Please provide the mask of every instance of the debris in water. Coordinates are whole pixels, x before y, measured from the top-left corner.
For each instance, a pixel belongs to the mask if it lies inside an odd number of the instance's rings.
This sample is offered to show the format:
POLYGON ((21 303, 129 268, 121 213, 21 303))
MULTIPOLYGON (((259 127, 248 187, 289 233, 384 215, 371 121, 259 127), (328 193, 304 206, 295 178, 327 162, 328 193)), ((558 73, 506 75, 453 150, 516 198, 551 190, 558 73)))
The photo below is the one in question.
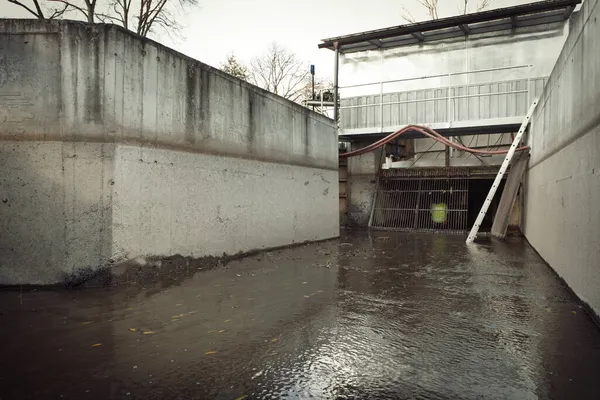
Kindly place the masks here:
POLYGON ((253 380, 258 377, 262 376, 262 375, 264 371, 262 370, 258 372, 252 376, 251 380, 253 380))
POLYGON ((217 353, 217 351, 209 351, 204 354, 206 355, 213 355, 217 353))
POLYGON ((245 395, 243 395, 239 397, 235 400, 242 400, 247 398, 249 396, 245 395))
POLYGON ((275 338, 271 339, 271 342, 274 343, 278 341, 278 338, 275 338))
POLYGON ((184 303, 180 303, 176 304, 176 306, 182 306, 183 304, 184 303))
POLYGON ((231 319, 228 319, 224 321, 226 323, 231 321, 231 319))
POLYGON ((219 330, 218 334, 219 333, 223 333, 227 331, 225 330, 219 330))
POLYGON ((129 328, 129 331, 132 332, 137 332, 137 329, 135 328, 129 328))
POLYGON ((143 334, 145 335, 149 335, 155 333, 152 331, 144 331, 143 334))
POLYGON ((81 323, 81 325, 85 325, 93 323, 95 321, 88 321, 81 323))
POLYGON ((351 243, 340 243, 341 246, 353 246, 353 244, 351 243))
POLYGON ((98 347, 102 346, 102 343, 94 343, 96 344, 92 344, 91 347, 98 347))

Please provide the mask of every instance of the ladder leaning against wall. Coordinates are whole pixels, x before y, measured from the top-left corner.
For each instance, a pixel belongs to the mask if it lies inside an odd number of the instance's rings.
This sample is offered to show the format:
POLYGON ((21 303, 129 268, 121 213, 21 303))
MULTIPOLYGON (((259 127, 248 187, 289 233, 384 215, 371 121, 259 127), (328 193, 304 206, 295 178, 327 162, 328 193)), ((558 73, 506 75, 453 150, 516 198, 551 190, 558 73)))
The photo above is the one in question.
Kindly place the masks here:
POLYGON ((478 215, 476 220, 467 238, 466 243, 472 243, 477 236, 480 227, 497 190, 504 175, 505 174, 519 144, 528 126, 533 113, 538 102, 537 98, 531 105, 517 133, 502 164, 478 215))

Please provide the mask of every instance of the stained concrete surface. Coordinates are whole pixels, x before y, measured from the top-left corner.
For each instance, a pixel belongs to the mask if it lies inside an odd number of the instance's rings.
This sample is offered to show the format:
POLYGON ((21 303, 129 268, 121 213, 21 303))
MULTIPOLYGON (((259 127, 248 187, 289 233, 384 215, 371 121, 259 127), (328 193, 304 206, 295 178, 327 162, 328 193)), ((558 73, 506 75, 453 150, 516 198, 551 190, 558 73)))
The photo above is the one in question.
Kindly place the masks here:
POLYGON ((107 287, 78 290, 21 288, 0 291, 0 399, 237 399, 317 398, 474 399, 600 399, 600 382, 596 366, 600 365, 600 330, 536 253, 523 240, 487 241, 468 248, 461 236, 347 232, 338 240, 264 253, 227 263, 211 259, 193 262, 179 257, 124 271, 107 287))
POLYGON ((600 35, 600 0, 587 0, 582 3, 581 10, 570 21, 570 33, 531 119, 527 143, 531 146, 531 156, 525 178, 524 233, 530 243, 560 276, 565 280, 578 296, 600 315, 600 291, 597 286, 600 281, 600 247, 597 242, 600 235, 600 113, 600 52, 588 50, 597 48, 600 35))
POLYGON ((52 20, 0 19, 0 226, 0 284, 52 284, 66 280, 75 280, 91 271, 132 259, 179 254, 195 257, 234 253, 337 237, 339 230, 338 207, 338 135, 332 119, 225 73, 115 25, 52 20))

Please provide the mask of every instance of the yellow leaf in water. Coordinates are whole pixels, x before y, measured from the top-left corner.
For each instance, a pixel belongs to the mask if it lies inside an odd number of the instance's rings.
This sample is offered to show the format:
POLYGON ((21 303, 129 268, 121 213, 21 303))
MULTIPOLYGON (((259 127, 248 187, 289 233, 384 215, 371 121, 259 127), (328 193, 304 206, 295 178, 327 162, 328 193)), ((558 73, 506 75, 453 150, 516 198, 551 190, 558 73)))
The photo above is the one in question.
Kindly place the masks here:
POLYGON ((235 400, 243 400, 247 398, 248 396, 246 395, 244 395, 239 397, 235 400))
POLYGON ((180 315, 176 315, 171 317, 172 319, 176 319, 180 318, 184 316, 184 314, 178 314, 180 315))
POLYGON ((87 322, 83 322, 82 325, 85 325, 93 323, 95 321, 85 321, 87 322))
POLYGON ((138 330, 135 328, 129 328, 129 331, 131 332, 135 332, 138 330))
POLYGON ((209 351, 204 354, 206 355, 213 355, 217 353, 217 351, 209 351))
POLYGON ((573 314, 577 314, 577 312, 576 311, 572 311, 573 314))
POLYGON ((219 330, 219 333, 223 333, 227 331, 225 330, 219 330))
POLYGON ((125 311, 133 310, 135 308, 131 307, 130 308, 126 308, 125 311))
POLYGON ((146 335, 152 334, 155 332, 151 331, 144 331, 143 334, 146 335))
POLYGON ((275 338, 270 341, 274 343, 278 341, 278 338, 275 338))
POLYGON ((91 347, 98 347, 102 346, 102 343, 94 343, 96 344, 92 344, 91 347))

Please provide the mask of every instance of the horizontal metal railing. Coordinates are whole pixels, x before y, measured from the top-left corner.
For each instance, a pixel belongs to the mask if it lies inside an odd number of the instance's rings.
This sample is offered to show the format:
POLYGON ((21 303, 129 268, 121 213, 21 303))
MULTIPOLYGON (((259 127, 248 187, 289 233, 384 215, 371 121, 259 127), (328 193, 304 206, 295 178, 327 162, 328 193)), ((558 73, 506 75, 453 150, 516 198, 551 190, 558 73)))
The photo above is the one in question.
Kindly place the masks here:
POLYGON ((419 77, 404 78, 400 79, 383 81, 364 83, 344 86, 340 86, 339 89, 343 89, 359 87, 379 85, 389 83, 395 83, 428 79, 435 78, 440 78, 452 76, 469 75, 486 72, 494 72, 498 71, 519 69, 526 68, 530 68, 534 65, 528 64, 524 64, 522 65, 501 67, 484 69, 465 71, 423 76, 419 77))

